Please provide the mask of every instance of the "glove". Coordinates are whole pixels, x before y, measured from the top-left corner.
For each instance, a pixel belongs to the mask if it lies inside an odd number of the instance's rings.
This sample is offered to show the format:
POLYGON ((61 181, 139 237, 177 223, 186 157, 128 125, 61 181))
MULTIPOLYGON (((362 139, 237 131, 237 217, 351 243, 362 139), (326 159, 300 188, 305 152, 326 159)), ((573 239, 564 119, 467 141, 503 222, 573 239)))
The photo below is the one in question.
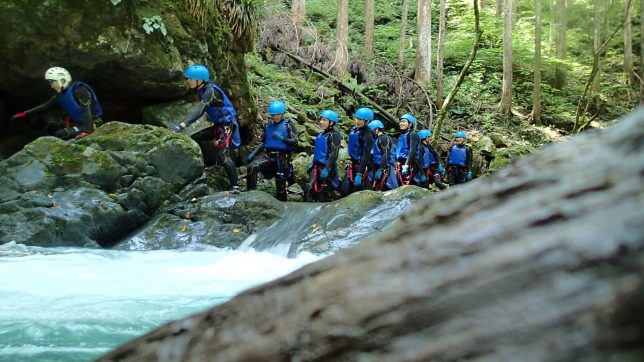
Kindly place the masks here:
POLYGON ((402 175, 408 175, 409 171, 409 165, 403 165, 402 168, 402 172, 401 170, 402 175))
POLYGON ((445 170, 443 166, 444 165, 439 165, 438 168, 438 172, 443 175, 445 175, 445 170))
POLYGON ((11 121, 17 121, 21 118, 23 118, 27 116, 28 115, 24 112, 19 113, 15 114, 11 117, 11 121))
POLYGON ((323 180, 327 179, 327 178, 329 174, 329 170, 325 168, 320 172, 320 178, 323 180))
POLYGON ((246 157, 248 163, 249 163, 254 159, 256 155, 255 152, 251 152, 247 157, 247 159, 246 157))
POLYGON ((76 136, 75 137, 76 140, 81 139, 81 138, 89 136, 89 133, 83 132, 80 133, 76 136))
POLYGON ((383 174, 383 170, 382 169, 378 169, 375 174, 375 180, 379 180, 381 179, 383 174))
POLYGON ((169 129, 175 132, 179 132, 183 131, 185 127, 184 128, 181 124, 177 124, 173 126, 169 129))
POLYGON ((274 139, 276 139, 282 141, 286 138, 285 137, 277 132, 274 132, 271 137, 274 139))
POLYGON ((426 175, 421 175, 421 183, 425 183, 427 180, 427 179, 426 175))
POLYGON ((355 177, 354 182, 354 186, 357 187, 361 187, 362 183, 362 176, 363 175, 359 174, 355 177))
POLYGON ((471 181, 473 178, 471 171, 470 173, 469 171, 466 175, 466 179, 467 181, 471 181))

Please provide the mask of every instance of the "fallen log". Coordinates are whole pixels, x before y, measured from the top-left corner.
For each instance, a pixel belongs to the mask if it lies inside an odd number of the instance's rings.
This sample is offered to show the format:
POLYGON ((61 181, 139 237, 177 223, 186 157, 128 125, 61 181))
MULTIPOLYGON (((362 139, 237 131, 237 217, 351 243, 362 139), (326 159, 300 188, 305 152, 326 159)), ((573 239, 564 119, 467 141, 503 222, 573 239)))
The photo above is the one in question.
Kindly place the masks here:
POLYGON ((309 265, 282 278, 247 291, 229 301, 200 314, 165 325, 103 356, 99 361, 441 361, 485 360, 570 361, 644 361, 644 108, 606 130, 585 132, 564 143, 549 145, 493 175, 439 193, 418 203, 383 233, 356 246, 309 265))

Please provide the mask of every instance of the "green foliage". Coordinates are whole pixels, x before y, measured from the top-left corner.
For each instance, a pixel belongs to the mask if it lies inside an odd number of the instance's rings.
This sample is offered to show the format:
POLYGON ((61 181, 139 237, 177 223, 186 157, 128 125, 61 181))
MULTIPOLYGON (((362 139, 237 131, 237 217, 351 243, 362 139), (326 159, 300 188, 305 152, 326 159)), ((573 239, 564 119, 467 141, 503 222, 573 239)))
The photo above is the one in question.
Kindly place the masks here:
POLYGON ((115 6, 119 4, 119 2, 120 4, 122 0, 110 0, 113 5, 115 6))
POLYGON ((153 31, 158 30, 162 33, 163 37, 167 35, 167 30, 163 21, 162 17, 159 15, 155 15, 147 18, 146 17, 142 18, 143 22, 143 28, 147 34, 151 34, 153 31))

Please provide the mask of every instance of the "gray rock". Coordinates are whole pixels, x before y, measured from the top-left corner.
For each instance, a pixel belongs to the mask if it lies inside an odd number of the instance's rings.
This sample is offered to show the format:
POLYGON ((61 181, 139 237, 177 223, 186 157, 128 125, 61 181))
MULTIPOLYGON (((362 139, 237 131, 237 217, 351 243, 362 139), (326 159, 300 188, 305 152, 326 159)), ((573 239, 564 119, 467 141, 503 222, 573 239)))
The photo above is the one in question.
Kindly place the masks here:
POLYGON ((113 122, 103 126, 90 136, 77 141, 65 141, 52 137, 42 137, 31 143, 15 155, 0 163, 3 185, 0 195, 0 243, 15 242, 29 245, 50 246, 107 246, 113 244, 132 230, 146 223, 162 203, 187 184, 202 174, 203 162, 198 146, 188 138, 160 128, 149 126, 137 126, 113 122))
POLYGON ((97 361, 304 361, 461 361, 465 360, 592 361, 644 361, 644 190, 641 185, 644 172, 644 109, 602 132, 588 132, 562 144, 550 145, 489 177, 461 185, 427 198, 405 213, 397 223, 370 241, 321 260, 282 278, 244 292, 224 304, 179 321, 172 322, 129 342, 102 357, 97 361))

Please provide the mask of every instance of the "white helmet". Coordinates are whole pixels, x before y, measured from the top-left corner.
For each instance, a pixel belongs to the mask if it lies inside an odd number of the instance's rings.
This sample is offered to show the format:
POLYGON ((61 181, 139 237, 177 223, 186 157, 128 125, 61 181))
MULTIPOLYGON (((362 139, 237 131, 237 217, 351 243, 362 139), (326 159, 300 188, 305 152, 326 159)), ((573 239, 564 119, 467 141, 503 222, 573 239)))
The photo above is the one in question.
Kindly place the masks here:
POLYGON ((66 89, 70 85, 72 81, 71 74, 65 69, 61 67, 53 67, 48 69, 45 73, 45 80, 58 81, 62 89, 66 89))

